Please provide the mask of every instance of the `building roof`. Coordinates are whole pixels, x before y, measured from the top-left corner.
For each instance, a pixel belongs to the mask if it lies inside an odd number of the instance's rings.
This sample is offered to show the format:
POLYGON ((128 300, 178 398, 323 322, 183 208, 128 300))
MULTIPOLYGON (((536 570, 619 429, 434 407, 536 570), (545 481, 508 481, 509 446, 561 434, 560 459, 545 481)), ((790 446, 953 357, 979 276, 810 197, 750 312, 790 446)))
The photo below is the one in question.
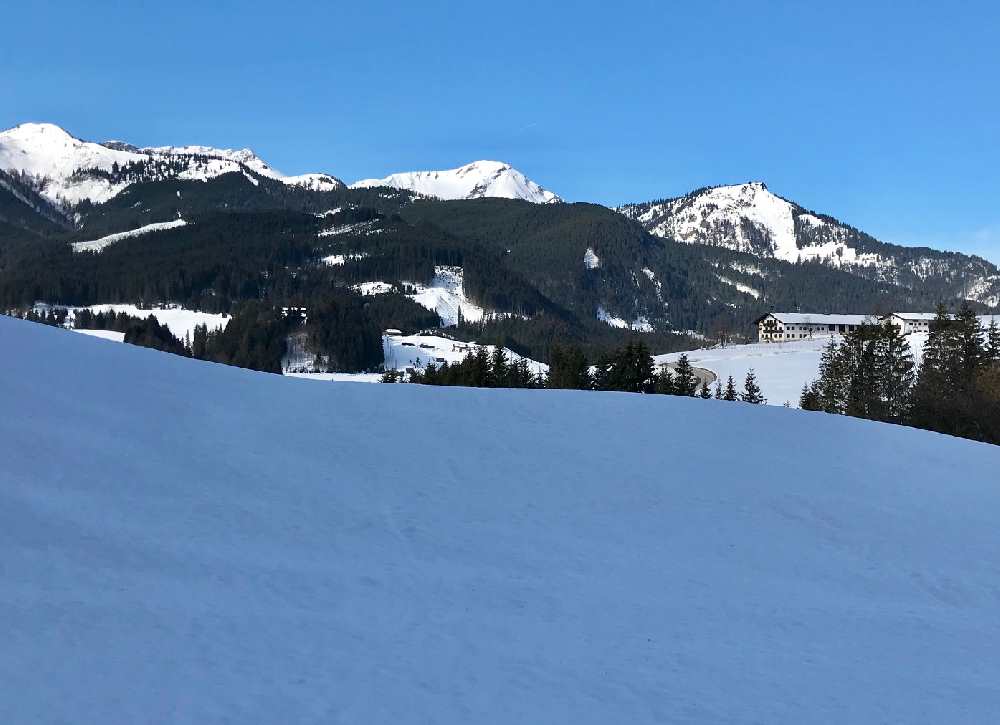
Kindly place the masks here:
POLYGON ((757 319, 758 323, 768 317, 773 317, 784 324, 826 324, 849 325, 858 325, 868 320, 875 320, 869 315, 832 314, 772 312, 757 319))
POLYGON ((897 312, 890 315, 892 316, 911 321, 928 321, 936 318, 936 313, 932 312, 926 313, 909 313, 897 312))

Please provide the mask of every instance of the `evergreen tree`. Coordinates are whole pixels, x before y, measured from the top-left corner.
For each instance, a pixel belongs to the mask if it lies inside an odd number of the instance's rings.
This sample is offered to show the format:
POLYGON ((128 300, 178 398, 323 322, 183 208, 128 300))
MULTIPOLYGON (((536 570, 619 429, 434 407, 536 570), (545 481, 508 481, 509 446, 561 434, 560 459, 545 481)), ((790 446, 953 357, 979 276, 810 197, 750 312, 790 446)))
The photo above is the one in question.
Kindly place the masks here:
POLYGON ((847 393, 849 387, 843 359, 840 353, 840 346, 835 339, 831 338, 821 354, 819 366, 819 378, 815 386, 816 390, 819 409, 829 413, 843 413, 846 407, 847 393))
POLYGON ((698 381, 696 376, 686 354, 681 354, 675 368, 674 383, 675 395, 692 396, 696 394, 698 381))
MULTIPOLYGON (((861 344, 850 379, 846 409, 846 414, 851 416, 872 419, 878 419, 881 407, 880 402, 877 369, 876 348, 874 342, 868 341, 861 344)), ((853 349, 848 344, 847 349, 853 349)))
POLYGON ((729 376, 727 382, 722 398, 724 401, 737 401, 739 398, 732 376, 729 376))
POLYGON ((589 368, 585 355, 579 347, 573 346, 566 347, 559 345, 554 345, 550 354, 550 360, 547 383, 547 387, 561 389, 591 389, 592 383, 589 368))
POLYGON ((822 410, 820 397, 818 389, 818 384, 814 382, 810 385, 803 385, 800 396, 799 407, 803 410, 814 411, 818 411, 822 410))
POLYGON ((990 323, 986 330, 985 351, 987 360, 994 363, 1000 362, 1000 328, 995 319, 991 319, 990 323))
POLYGON ((968 302, 963 302, 960 311, 956 314, 953 327, 956 338, 957 356, 950 366, 952 375, 957 378, 959 389, 964 392, 970 391, 979 372, 986 361, 986 351, 984 347, 982 328, 973 310, 969 307, 968 302))
POLYGON ((881 326, 882 340, 879 348, 880 354, 877 362, 881 408, 881 419, 892 423, 903 423, 908 419, 915 378, 915 367, 911 348, 901 329, 891 324, 887 323, 881 326))
POLYGON ((939 431, 941 407, 955 395, 956 387, 949 373, 949 369, 953 366, 957 351, 951 320, 943 304, 939 304, 936 317, 930 324, 928 338, 924 346, 922 359, 913 393, 913 408, 911 414, 911 422, 916 426, 939 431))
POLYGON ((512 387, 510 383, 510 371, 506 355, 503 347, 496 345, 490 359, 490 363, 488 379, 488 386, 498 388, 512 387))
POLYGON ((699 394, 700 398, 705 399, 711 399, 712 394, 709 388, 707 381, 703 381, 701 385, 699 394))
POLYGON ((715 387, 714 395, 714 399, 718 400, 722 400, 722 388, 721 379, 717 379, 715 387))
POLYGON ((765 404, 767 399, 763 397, 761 389, 757 383, 755 374, 753 369, 750 369, 745 379, 743 392, 739 398, 744 402, 755 404, 765 404))
POLYGON ((662 365, 655 377, 654 388, 654 392, 658 394, 671 395, 676 394, 676 390, 674 376, 666 365, 662 365))

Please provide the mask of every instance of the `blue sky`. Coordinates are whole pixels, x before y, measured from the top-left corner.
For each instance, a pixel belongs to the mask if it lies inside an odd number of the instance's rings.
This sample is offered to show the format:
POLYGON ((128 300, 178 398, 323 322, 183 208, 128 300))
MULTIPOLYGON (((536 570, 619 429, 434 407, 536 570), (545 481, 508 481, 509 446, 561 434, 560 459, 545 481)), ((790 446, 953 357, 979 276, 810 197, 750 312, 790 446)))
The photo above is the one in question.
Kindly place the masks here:
POLYGON ((137 10, 132 3, 14 3, 5 10, 4 42, 0 45, 0 128, 30 120, 56 122, 79 137, 95 140, 118 138, 142 145, 194 143, 249 147, 285 173, 327 171, 348 181, 406 170, 453 167, 478 158, 504 159, 565 198, 613 204, 680 194, 700 186, 762 178, 775 193, 843 219, 887 241, 960 249, 1000 260, 1000 8, 994 3, 872 3, 576 2, 482 4, 429 2, 271 3, 175 1, 137 10))

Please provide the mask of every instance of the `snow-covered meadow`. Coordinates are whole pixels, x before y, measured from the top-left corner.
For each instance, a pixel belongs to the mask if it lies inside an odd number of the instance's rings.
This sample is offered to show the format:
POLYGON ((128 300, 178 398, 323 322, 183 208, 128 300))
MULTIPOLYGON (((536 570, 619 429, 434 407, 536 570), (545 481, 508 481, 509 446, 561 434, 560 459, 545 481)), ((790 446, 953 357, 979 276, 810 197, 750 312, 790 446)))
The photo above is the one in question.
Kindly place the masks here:
MULTIPOLYGON (((803 385, 810 383, 818 377, 820 358, 823 350, 829 343, 830 337, 821 336, 811 339, 777 343, 758 343, 721 346, 654 356, 655 364, 674 363, 685 353, 692 365, 710 370, 724 383, 731 375, 739 388, 742 384, 749 370, 753 369, 768 403, 781 406, 786 402, 797 408, 803 385)), ((912 334, 907 336, 916 362, 920 361, 927 334, 912 334)))
MULTIPOLYGON (((195 327, 199 325, 204 325, 210 330, 224 328, 231 319, 229 315, 191 310, 176 306, 161 307, 146 309, 130 304, 100 304, 87 307, 93 313, 105 313, 109 312, 122 313, 142 319, 152 316, 162 325, 166 326, 175 337, 182 341, 193 336, 195 327)), ((77 308, 70 308, 71 316, 77 308)))
POLYGON ((0 356, 0 682, 0 722, 9 723, 86 722, 260 723, 291 722, 496 723, 989 723, 1000 709, 1000 633, 996 512, 1000 509, 1000 448, 911 429, 816 413, 672 397, 566 391, 508 391, 385 385, 322 386, 183 358, 0 317, 0 345, 20 354, 0 356))

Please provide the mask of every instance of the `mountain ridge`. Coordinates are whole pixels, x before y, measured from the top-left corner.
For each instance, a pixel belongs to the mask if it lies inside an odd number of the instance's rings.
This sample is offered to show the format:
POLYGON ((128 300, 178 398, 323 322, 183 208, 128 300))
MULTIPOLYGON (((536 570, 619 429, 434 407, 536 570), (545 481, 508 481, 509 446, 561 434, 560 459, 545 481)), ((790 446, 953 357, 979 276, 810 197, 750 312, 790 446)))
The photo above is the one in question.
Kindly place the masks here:
POLYGON ((895 284, 912 289, 929 282, 945 296, 968 298, 992 307, 1000 305, 1000 269, 982 257, 928 247, 912 247, 884 242, 830 215, 813 211, 770 191, 763 181, 751 181, 741 184, 703 187, 681 196, 619 206, 617 210, 643 225, 651 234, 683 243, 720 247, 766 259, 777 259, 792 263, 818 263, 844 270, 863 278, 895 284))
POLYGON ((543 188, 506 162, 486 160, 478 160, 454 169, 431 171, 418 171, 397 173, 378 179, 363 179, 351 184, 351 188, 368 188, 384 186, 412 191, 421 195, 447 200, 473 199, 486 197, 520 199, 535 203, 557 203, 563 200, 557 195, 543 188))

